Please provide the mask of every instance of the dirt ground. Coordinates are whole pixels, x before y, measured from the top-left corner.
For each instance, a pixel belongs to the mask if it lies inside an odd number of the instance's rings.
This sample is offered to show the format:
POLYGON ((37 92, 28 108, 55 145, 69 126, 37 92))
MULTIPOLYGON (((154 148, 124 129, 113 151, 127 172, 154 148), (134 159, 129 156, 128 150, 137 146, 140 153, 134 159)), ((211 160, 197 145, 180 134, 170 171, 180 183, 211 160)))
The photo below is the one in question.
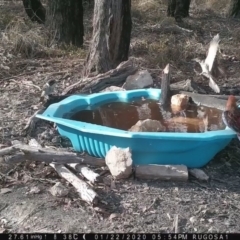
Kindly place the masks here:
MULTIPOLYGON (((203 169, 211 179, 207 182, 201 182, 191 177, 187 183, 176 182, 144 181, 133 179, 115 182, 115 186, 99 185, 95 187, 102 201, 98 206, 90 206, 80 200, 73 187, 60 178, 47 164, 39 163, 24 163, 13 165, 7 165, 1 158, 0 169, 0 231, 19 232, 150 232, 173 232, 176 215, 178 218, 179 232, 240 232, 240 146, 238 141, 234 140, 225 150, 221 152, 203 169), (48 191, 55 183, 59 181, 70 190, 69 194, 63 198, 53 197, 48 191), (34 188, 40 189, 40 193, 31 193, 34 188)), ((21 1, 2 1, 0 8, 0 29, 1 33, 0 50, 0 148, 10 145, 11 140, 18 140, 26 142, 33 137, 46 146, 61 147, 71 147, 67 141, 63 141, 48 124, 39 124, 31 136, 22 136, 21 131, 24 127, 28 118, 36 111, 34 107, 38 102, 42 87, 47 80, 54 79, 58 81, 57 91, 61 92, 64 88, 79 78, 91 35, 92 8, 86 5, 85 24, 86 40, 83 49, 76 49, 72 47, 57 46, 48 31, 42 26, 29 22, 21 5, 21 1)), ((138 60, 140 68, 149 70, 156 82, 160 79, 161 71, 168 62, 173 66, 173 81, 193 79, 207 87, 208 83, 198 76, 195 71, 200 71, 197 65, 191 60, 196 57, 204 57, 206 52, 208 43, 215 34, 219 33, 221 38, 219 60, 226 73, 225 77, 218 78, 219 86, 232 86, 239 89, 240 29, 239 20, 226 18, 224 1, 192 1, 190 13, 191 17, 185 20, 181 27, 191 31, 181 30, 177 31, 169 30, 169 26, 176 29, 174 19, 166 17, 166 2, 159 0, 132 0, 132 8, 133 28, 130 55, 138 60)))

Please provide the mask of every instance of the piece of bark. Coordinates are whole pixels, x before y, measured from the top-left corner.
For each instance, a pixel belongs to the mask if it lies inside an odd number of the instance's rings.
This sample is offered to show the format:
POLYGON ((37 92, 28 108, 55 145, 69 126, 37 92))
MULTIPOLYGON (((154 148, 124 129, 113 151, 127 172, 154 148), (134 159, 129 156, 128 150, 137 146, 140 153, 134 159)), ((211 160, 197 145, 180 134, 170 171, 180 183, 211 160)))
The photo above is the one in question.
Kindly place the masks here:
POLYGON ((78 163, 102 167, 102 166, 106 166, 105 161, 105 160, 87 155, 80 155, 76 153, 63 151, 58 149, 58 150, 43 148, 41 148, 41 149, 22 144, 18 144, 18 145, 13 146, 2 149, 0 149, 0 156, 2 156, 14 153, 14 155, 5 157, 5 162, 8 163, 18 163, 26 160, 42 162, 51 163, 55 162, 60 163, 78 163))
POLYGON ((170 87, 171 75, 170 66, 168 63, 167 65, 163 71, 162 75, 161 88, 160 102, 162 105, 166 105, 169 104, 170 98, 170 87))
POLYGON ((134 66, 133 62, 130 58, 130 60, 123 62, 115 69, 113 69, 105 73, 97 75, 97 76, 85 78, 82 79, 76 83, 66 88, 62 93, 62 95, 81 92, 82 93, 94 93, 99 92, 107 87, 112 86, 117 86, 124 83, 124 82, 129 75, 133 75, 137 70, 137 66, 134 66))
POLYGON ((76 170, 76 171, 80 173, 88 180, 92 183, 100 181, 100 175, 96 173, 92 170, 89 168, 85 166, 83 166, 80 164, 73 163, 71 164, 67 164, 72 168, 76 170))
POLYGON ((63 165, 59 164, 50 164, 50 166, 54 168, 62 178, 63 178, 73 185, 79 194, 80 198, 90 204, 96 204, 98 201, 98 196, 96 192, 92 189, 90 187, 87 183, 82 180, 75 175, 67 168, 63 165))
POLYGON ((162 180, 181 181, 187 181, 188 179, 188 170, 186 166, 182 165, 163 165, 151 164, 149 165, 140 165, 136 166, 135 171, 135 177, 142 179, 146 179, 157 180, 155 179, 162 180))

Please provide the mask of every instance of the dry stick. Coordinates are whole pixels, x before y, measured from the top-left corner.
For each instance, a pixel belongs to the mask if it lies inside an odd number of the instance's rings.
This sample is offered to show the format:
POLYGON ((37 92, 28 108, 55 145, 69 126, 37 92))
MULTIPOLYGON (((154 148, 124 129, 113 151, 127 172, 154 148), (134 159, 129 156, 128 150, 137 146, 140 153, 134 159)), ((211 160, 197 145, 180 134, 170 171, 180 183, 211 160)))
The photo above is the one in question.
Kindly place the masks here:
POLYGON ((2 81, 14 78, 18 78, 26 74, 29 75, 31 75, 38 72, 38 70, 34 70, 36 71, 26 72, 22 73, 18 75, 7 77, 0 79, 0 81, 2 81))
POLYGON ((170 80, 171 78, 170 73, 171 75, 170 70, 170 66, 168 63, 167 65, 163 71, 161 84, 161 88, 160 103, 164 106, 168 104, 169 103, 170 93, 170 80))
POLYGON ((18 144, 11 147, 0 149, 0 156, 3 156, 8 154, 15 153, 15 155, 13 156, 9 156, 5 157, 5 162, 8 163, 17 163, 22 162, 26 160, 50 163, 79 163, 84 164, 101 167, 106 165, 104 160, 90 156, 87 155, 83 156, 84 155, 79 156, 78 154, 69 152, 62 151, 58 149, 57 151, 52 149, 41 148, 41 149, 22 144, 18 144))
POLYGON ((92 189, 90 187, 87 183, 82 180, 75 175, 67 168, 63 165, 59 164, 50 164, 50 166, 54 168, 62 178, 63 178, 72 184, 76 189, 82 199, 83 200, 90 204, 96 204, 98 201, 98 196, 96 192, 92 189))
POLYGON ((26 83, 28 82, 23 83, 25 82, 20 82, 16 80, 12 79, 9 81, 19 84, 20 83, 27 86, 31 86, 37 88, 40 92, 41 88, 40 87, 32 83, 26 83))
POLYGON ((173 228, 174 228, 174 232, 177 233, 178 233, 178 215, 177 213, 174 217, 173 228))
POLYGON ((73 163, 71 164, 67 164, 72 168, 76 170, 76 171, 81 173, 84 177, 92 183, 96 182, 100 180, 100 175, 96 173, 89 168, 85 166, 80 165, 82 164, 77 164, 73 163))

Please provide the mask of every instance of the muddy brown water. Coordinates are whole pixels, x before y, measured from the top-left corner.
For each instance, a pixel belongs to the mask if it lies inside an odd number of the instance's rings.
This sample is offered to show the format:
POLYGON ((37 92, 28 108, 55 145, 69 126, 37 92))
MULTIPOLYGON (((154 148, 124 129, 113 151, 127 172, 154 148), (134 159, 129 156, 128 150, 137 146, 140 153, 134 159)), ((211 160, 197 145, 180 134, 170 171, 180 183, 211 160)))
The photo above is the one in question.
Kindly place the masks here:
POLYGON ((146 99, 137 99, 130 102, 113 102, 104 104, 94 109, 77 111, 70 118, 70 119, 114 128, 124 130, 128 130, 140 120, 151 119, 160 121, 166 128, 166 132, 188 132, 193 133, 216 130, 222 129, 226 128, 222 120, 222 111, 217 109, 201 106, 201 107, 191 104, 188 105, 186 109, 183 110, 170 107, 163 109, 156 100, 146 99))

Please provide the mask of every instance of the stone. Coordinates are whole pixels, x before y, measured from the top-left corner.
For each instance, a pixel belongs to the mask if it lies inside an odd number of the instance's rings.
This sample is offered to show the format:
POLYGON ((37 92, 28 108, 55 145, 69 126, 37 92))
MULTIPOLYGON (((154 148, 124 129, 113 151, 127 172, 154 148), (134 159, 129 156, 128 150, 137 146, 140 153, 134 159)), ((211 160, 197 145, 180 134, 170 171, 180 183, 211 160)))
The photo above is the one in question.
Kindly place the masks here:
POLYGON ((52 195, 58 197, 62 197, 66 196, 69 192, 68 189, 59 182, 57 182, 54 186, 49 189, 51 190, 49 190, 52 195))
POLYGON ((112 175, 115 179, 122 179, 130 177, 130 176, 132 173, 132 165, 133 161, 132 160, 132 156, 130 148, 126 148, 124 149, 113 146, 107 153, 105 159, 106 164, 108 167, 112 175))
POLYGON ((129 131, 134 132, 160 132, 165 131, 166 128, 160 122, 156 120, 147 119, 145 120, 140 120, 134 125, 129 129, 129 131))
POLYGON ((121 91, 126 91, 124 88, 115 86, 111 86, 109 87, 108 87, 101 91, 102 92, 106 92, 121 91))
POLYGON ((186 107, 189 101, 189 97, 187 95, 183 94, 175 94, 177 95, 173 95, 171 98, 171 106, 172 104, 175 108, 177 107, 182 108, 182 109, 186 107))
POLYGON ((189 173, 193 176, 199 180, 203 181, 207 181, 209 180, 209 176, 207 176, 205 172, 203 170, 199 169, 189 169, 189 173))
POLYGON ((147 70, 142 70, 140 71, 139 71, 133 75, 128 76, 125 83, 124 83, 122 87, 127 90, 139 89, 151 86, 152 84, 153 86, 153 80, 150 74, 147 70))

